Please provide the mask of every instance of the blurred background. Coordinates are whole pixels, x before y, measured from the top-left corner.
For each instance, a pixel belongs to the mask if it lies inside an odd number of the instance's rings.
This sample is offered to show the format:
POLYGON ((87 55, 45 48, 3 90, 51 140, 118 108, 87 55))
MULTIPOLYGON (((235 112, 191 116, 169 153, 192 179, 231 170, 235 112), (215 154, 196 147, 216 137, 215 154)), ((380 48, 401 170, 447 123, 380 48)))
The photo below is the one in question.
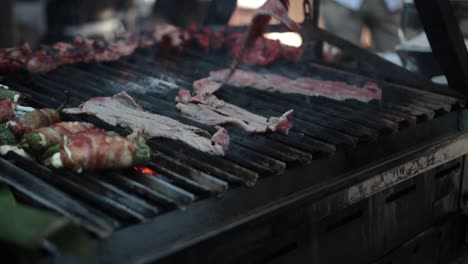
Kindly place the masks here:
MULTIPOLYGON (((169 23, 183 28, 193 23, 208 25, 245 25, 249 23, 255 9, 262 5, 265 0, 115 0, 1 0, 0 5, 0 47, 11 47, 27 41, 33 47, 43 44, 66 40, 75 35, 80 34, 87 37, 99 37, 109 39, 125 31, 141 31, 150 30, 158 23, 169 23)), ((367 49, 375 51, 386 59, 431 78, 440 77, 441 71, 435 62, 412 0, 321 0, 322 8, 320 26, 328 29, 334 33, 367 49), (346 22, 356 20, 359 26, 359 36, 349 34, 350 30, 346 22), (388 23, 383 26, 386 36, 382 39, 387 45, 383 46, 379 44, 382 40, 380 27, 385 19, 392 20, 390 34, 388 23), (389 7, 390 1, 394 3, 392 9, 380 11, 378 6, 389 7), (349 8, 357 2, 362 2, 359 8, 349 8)), ((468 0, 451 0, 464 36, 468 38, 468 0)), ((268 38, 279 39, 285 45, 300 46, 303 40, 296 34, 269 34, 268 38)), ((304 18, 302 0, 291 0, 290 17, 301 23, 304 18)), ((344 63, 348 60, 334 48, 325 45, 325 59, 335 63, 344 63)))

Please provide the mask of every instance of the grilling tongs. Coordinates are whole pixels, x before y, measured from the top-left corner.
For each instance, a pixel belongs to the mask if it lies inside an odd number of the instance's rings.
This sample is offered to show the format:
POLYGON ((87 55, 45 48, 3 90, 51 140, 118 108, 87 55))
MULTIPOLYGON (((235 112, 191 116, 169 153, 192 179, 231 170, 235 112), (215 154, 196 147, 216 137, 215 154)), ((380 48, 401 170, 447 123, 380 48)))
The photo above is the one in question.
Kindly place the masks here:
POLYGON ((266 30, 270 22, 272 17, 275 17, 288 27, 293 30, 298 31, 300 27, 295 23, 291 20, 287 22, 276 14, 281 12, 277 10, 284 9, 289 10, 289 0, 267 0, 264 5, 257 10, 247 30, 244 35, 239 52, 235 57, 230 67, 229 72, 221 83, 219 88, 223 87, 231 78, 235 72, 242 62, 246 51, 252 46, 256 39, 262 35, 266 30))

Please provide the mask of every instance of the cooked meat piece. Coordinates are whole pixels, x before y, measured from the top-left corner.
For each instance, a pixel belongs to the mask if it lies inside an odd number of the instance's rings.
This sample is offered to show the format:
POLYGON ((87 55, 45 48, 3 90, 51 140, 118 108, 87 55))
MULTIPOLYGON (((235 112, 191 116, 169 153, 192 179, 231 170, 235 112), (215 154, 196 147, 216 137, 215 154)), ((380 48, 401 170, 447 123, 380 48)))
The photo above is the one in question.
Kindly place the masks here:
POLYGON ((214 142, 218 142, 219 145, 223 147, 222 148, 225 152, 228 151, 230 142, 230 138, 228 134, 228 131, 222 127, 218 126, 216 126, 217 132, 213 135, 212 139, 214 142))
POLYGON ((12 145, 17 143, 17 139, 19 139, 26 133, 30 132, 35 129, 47 126, 60 122, 60 114, 56 110, 50 109, 40 109, 38 110, 34 110, 25 114, 15 118, 7 122, 0 126, 0 145, 12 145))
POLYGON ((94 115, 99 118, 112 125, 119 125, 126 128, 129 128, 135 131, 142 130, 143 134, 146 138, 167 138, 183 142, 188 145, 201 151, 216 155, 224 155, 223 146, 223 142, 217 142, 215 137, 211 140, 198 134, 210 134, 199 128, 183 124, 173 119, 156 114, 144 111, 142 107, 137 104, 128 94, 122 92, 111 97, 100 97, 91 99, 77 108, 65 109, 64 112, 72 114, 87 114, 94 115))
POLYGON ((299 62, 303 55, 304 51, 302 48, 298 48, 289 46, 282 46, 281 53, 282 58, 283 58, 288 61, 293 62, 299 62))
MULTIPOLYGON (((340 101, 354 99, 363 102, 368 102, 374 100, 381 100, 382 96, 382 90, 374 83, 368 82, 361 88, 354 85, 350 85, 343 82, 318 80, 310 78, 299 78, 294 80, 275 74, 261 74, 238 70, 228 82, 231 85, 237 87, 252 87, 260 90, 275 91, 283 93, 290 93, 301 94, 309 96, 321 96, 340 101)), ((210 73, 210 79, 216 81, 223 81, 229 69, 225 69, 210 73)), ((206 86, 206 90, 197 89, 199 93, 212 93, 217 84, 213 83, 206 86)), ((205 79, 204 82, 210 82, 205 79)))
POLYGON ((9 87, 5 86, 0 84, 0 100, 5 100, 17 103, 21 97, 21 93, 13 90, 10 90, 9 87))
POLYGON ((43 73, 51 71, 57 68, 66 63, 67 57, 61 58, 55 50, 49 48, 47 49, 43 49, 39 50, 30 58, 26 64, 26 71, 33 73, 43 73))
POLYGON ((77 57, 77 61, 88 63, 93 61, 94 59, 95 54, 93 46, 93 40, 91 40, 79 35, 76 35, 73 41, 73 45, 75 48, 75 53, 77 57))
POLYGON ((0 49, 0 72, 7 72, 5 73, 13 72, 17 72, 22 70, 24 66, 27 62, 32 54, 32 51, 29 45, 26 43, 19 47, 3 49, 0 49))
POLYGON ((109 133, 103 130, 97 129, 90 129, 69 136, 64 138, 64 142, 60 152, 56 153, 48 160, 44 163, 51 165, 56 168, 68 168, 80 173, 84 171, 93 171, 107 169, 115 169, 128 168, 139 165, 144 165, 150 160, 151 154, 150 148, 145 144, 133 142, 114 133, 109 133))
POLYGON ((54 109, 44 108, 46 109, 41 109, 30 112, 22 116, 16 118, 8 122, 8 127, 13 133, 17 138, 21 138, 25 133, 29 133, 35 129, 43 127, 50 126, 60 121, 61 119, 60 115, 58 111, 54 109))
POLYGON ((285 113, 280 117, 272 117, 266 118, 252 113, 244 109, 220 100, 213 95, 205 96, 199 96, 191 97, 190 92, 182 89, 176 99, 177 107, 183 115, 198 122, 212 126, 216 126, 230 123, 231 124, 235 124, 241 127, 245 130, 251 133, 264 133, 268 131, 276 132, 287 135, 292 126, 291 122, 292 110, 285 113))
POLYGON ((0 101, 0 123, 3 123, 12 120, 16 118, 15 111, 14 111, 16 107, 17 104, 10 101, 2 100, 4 101, 0 101))
POLYGON ((167 55, 180 54, 183 50, 183 45, 188 41, 190 36, 186 31, 179 28, 173 25, 167 24, 161 24, 156 26, 155 30, 153 32, 153 37, 158 46, 160 50, 160 55, 167 55))
POLYGON ((55 145, 62 145, 63 143, 64 137, 84 131, 95 127, 92 124, 83 122, 60 122, 48 127, 39 128, 29 133, 25 134, 21 140, 20 144, 28 153, 35 154, 41 154, 47 149, 55 145))

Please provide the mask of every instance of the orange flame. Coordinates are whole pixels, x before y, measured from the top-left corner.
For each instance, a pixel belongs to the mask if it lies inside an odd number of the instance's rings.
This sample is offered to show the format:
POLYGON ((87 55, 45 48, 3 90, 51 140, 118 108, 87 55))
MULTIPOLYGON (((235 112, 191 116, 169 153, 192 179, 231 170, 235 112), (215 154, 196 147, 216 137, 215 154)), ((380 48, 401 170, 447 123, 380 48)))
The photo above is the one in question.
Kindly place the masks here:
POLYGON ((149 175, 156 176, 157 174, 158 173, 150 168, 146 167, 134 167, 135 170, 141 173, 149 175))

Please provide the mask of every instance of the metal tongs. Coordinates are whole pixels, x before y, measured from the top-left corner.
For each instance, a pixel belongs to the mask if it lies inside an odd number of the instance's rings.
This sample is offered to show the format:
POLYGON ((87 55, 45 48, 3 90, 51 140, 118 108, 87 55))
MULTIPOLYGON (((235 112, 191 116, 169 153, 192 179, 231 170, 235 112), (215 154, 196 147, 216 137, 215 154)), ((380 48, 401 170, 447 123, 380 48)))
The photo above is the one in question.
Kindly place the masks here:
MULTIPOLYGON (((246 51, 256 38, 265 28, 269 23, 271 17, 257 16, 257 13, 251 22, 247 31, 244 35, 239 52, 231 64, 230 69, 228 73, 220 84, 219 89, 223 87, 232 77, 239 66, 241 64, 246 51)), ((289 4, 289 0, 284 1, 289 4)))
POLYGON ((248 45, 254 33, 254 29, 256 25, 256 23, 255 19, 254 19, 249 26, 247 32, 244 34, 243 38, 239 52, 235 57, 231 65, 228 73, 220 84, 219 88, 217 89, 221 89, 232 77, 240 65, 242 61, 246 51, 248 49, 248 45))
MULTIPOLYGON (((231 65, 228 73, 220 84, 218 89, 222 88, 232 77, 242 62, 245 53, 256 37, 257 31, 260 27, 261 29, 262 23, 268 23, 271 18, 259 17, 254 17, 247 31, 244 35, 241 45, 240 51, 234 59, 231 65)), ((305 21, 311 21, 317 28, 318 24, 318 10, 319 0, 314 0, 314 8, 311 7, 310 0, 304 0, 304 9, 305 21), (313 16, 311 16, 311 12, 313 9, 313 16)))

